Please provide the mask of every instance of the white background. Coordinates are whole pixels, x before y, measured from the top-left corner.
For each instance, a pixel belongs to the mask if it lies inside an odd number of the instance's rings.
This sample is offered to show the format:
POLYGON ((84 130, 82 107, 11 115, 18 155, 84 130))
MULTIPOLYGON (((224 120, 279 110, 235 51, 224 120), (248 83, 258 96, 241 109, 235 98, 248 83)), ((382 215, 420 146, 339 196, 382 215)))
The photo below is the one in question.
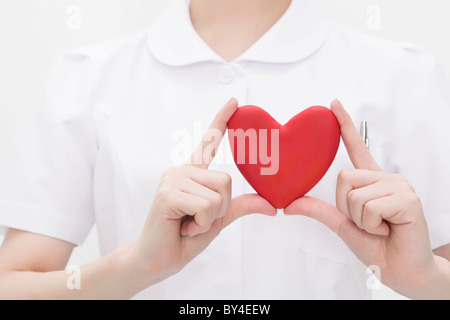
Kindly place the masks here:
MULTIPOLYGON (((57 57, 67 50, 111 38, 144 30, 171 1, 168 0, 0 0, 0 157, 5 150, 7 143, 24 114, 39 104, 42 98, 43 84, 50 68, 57 57)), ((315 0, 334 21, 366 32, 395 40, 414 42, 434 50, 447 75, 450 76, 450 43, 449 39, 450 27, 450 0, 441 0, 315 0)), ((97 258, 99 254, 95 228, 83 246, 76 248, 69 264, 80 265, 97 258)), ((374 299, 398 299, 403 298, 385 287, 374 291, 374 299)))

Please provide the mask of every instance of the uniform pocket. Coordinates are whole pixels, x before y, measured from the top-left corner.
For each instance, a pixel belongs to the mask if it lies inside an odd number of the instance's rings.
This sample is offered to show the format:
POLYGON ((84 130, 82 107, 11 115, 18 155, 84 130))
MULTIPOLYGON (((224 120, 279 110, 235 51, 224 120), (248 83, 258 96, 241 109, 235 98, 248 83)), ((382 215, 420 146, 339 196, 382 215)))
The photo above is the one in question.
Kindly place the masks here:
POLYGON ((298 216, 296 222, 299 236, 298 237, 298 247, 302 252, 316 256, 325 259, 340 263, 349 264, 357 263, 359 260, 347 246, 342 239, 324 225, 308 217, 298 216))

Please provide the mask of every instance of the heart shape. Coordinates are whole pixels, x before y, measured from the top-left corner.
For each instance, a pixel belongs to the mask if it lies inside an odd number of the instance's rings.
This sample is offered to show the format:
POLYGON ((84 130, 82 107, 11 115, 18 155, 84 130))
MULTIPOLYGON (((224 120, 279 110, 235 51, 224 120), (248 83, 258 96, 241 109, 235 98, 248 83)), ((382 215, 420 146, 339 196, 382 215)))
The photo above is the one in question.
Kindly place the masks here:
POLYGON ((338 121, 330 110, 321 106, 310 107, 295 116, 284 125, 277 122, 272 116, 262 109, 256 106, 244 106, 239 108, 228 122, 228 136, 234 159, 239 170, 256 192, 278 209, 282 209, 298 198, 302 197, 314 187, 324 176, 335 158, 340 142, 340 129, 338 121))

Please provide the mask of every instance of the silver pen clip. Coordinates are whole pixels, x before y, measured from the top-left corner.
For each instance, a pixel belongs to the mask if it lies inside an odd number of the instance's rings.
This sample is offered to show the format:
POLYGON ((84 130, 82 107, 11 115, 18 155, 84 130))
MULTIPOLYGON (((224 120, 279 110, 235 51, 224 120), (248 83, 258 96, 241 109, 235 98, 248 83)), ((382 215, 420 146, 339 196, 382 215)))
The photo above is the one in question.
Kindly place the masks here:
POLYGON ((360 133, 367 148, 369 149, 369 143, 368 130, 367 121, 363 121, 361 122, 360 133))

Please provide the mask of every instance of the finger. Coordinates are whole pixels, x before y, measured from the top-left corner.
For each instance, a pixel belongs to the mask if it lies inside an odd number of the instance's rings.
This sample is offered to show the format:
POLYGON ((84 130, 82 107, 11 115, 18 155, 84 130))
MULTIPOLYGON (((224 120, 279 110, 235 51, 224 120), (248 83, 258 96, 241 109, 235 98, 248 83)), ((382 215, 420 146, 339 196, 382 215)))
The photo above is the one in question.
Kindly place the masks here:
POLYGON ((348 218, 339 212, 335 207, 330 204, 318 199, 310 197, 304 197, 296 200, 283 210, 286 215, 303 215, 314 219, 322 223, 338 235, 352 249, 358 248, 359 245, 366 235, 365 231, 360 229, 348 218))
POLYGON ((230 207, 226 216, 215 220, 207 232, 191 237, 187 237, 182 239, 185 248, 184 255, 185 263, 187 263, 191 257, 195 257, 207 247, 217 236, 224 228, 240 217, 253 213, 257 213, 274 216, 277 212, 277 209, 272 206, 268 201, 256 194, 246 194, 232 199, 230 207))
POLYGON ((355 168, 360 169, 366 169, 378 171, 382 170, 373 158, 349 115, 342 105, 339 100, 335 99, 331 104, 331 109, 340 124, 341 135, 349 156, 355 168))
POLYGON ((221 194, 208 188, 203 185, 196 182, 188 178, 184 178, 186 179, 181 179, 173 183, 176 183, 175 187, 185 193, 191 194, 200 198, 207 200, 212 206, 212 211, 213 219, 217 218, 221 213, 224 201, 221 194))
POLYGON ((273 216, 277 215, 277 209, 272 206, 269 202, 257 194, 245 194, 238 197, 232 199, 227 213, 223 218, 222 228, 224 228, 231 224, 235 220, 243 216, 251 214, 256 213, 273 216))
POLYGON ((187 174, 189 178, 213 190, 221 193, 225 193, 230 191, 231 185, 232 180, 230 175, 224 172, 212 170, 205 170, 194 167, 191 168, 194 170, 190 170, 187 174))
POLYGON ((232 189, 232 180, 230 175, 223 172, 210 170, 205 170, 193 167, 191 168, 194 170, 189 170, 188 177, 194 181, 220 194, 222 198, 222 205, 221 210, 218 217, 222 217, 226 212, 230 203, 231 199, 232 189))
POLYGON ((187 163, 186 164, 195 166, 206 170, 212 161, 216 153, 224 135, 227 127, 227 123, 238 107, 237 99, 233 98, 227 102, 223 108, 219 110, 209 128, 202 138, 202 140, 187 163))
MULTIPOLYGON (((416 211, 411 209, 415 201, 408 196, 396 193, 386 197, 377 199, 366 204, 365 209, 370 216, 378 216, 376 221, 369 220, 372 226, 380 219, 386 220, 390 226, 408 224, 416 222, 418 217, 423 217, 423 215, 419 216, 412 214, 416 211)), ((423 220, 417 225, 424 225, 427 223, 423 220)))
POLYGON ((210 228, 207 232, 190 237, 186 237, 182 238, 182 247, 183 247, 181 260, 183 261, 183 266, 190 262, 193 258, 197 256, 206 249, 213 240, 218 236, 222 229, 222 219, 216 219, 212 224, 210 228))
POLYGON ((165 192, 165 196, 164 203, 168 203, 172 204, 170 208, 171 212, 168 217, 170 219, 181 219, 186 216, 193 216, 198 213, 197 204, 200 202, 204 201, 204 199, 194 195, 187 193, 181 191, 176 189, 175 189, 165 192))
POLYGON ((340 172, 338 176, 336 190, 336 206, 339 211, 346 216, 350 218, 351 216, 350 209, 348 201, 348 195, 352 190, 367 186, 375 183, 379 181, 384 177, 385 173, 381 172, 368 170, 358 169, 345 169, 340 172))
POLYGON ((395 191, 395 185, 382 180, 376 183, 360 188, 352 190, 348 194, 348 203, 350 210, 350 214, 352 219, 358 227, 364 229, 364 218, 363 211, 367 203, 372 200, 385 197, 392 195, 395 191))
POLYGON ((401 201, 397 195, 388 195, 390 196, 375 199, 370 201, 365 204, 363 211, 363 226, 366 231, 372 234, 378 235, 385 236, 389 235, 390 229, 388 225, 384 219, 387 218, 391 219, 399 212, 402 205, 401 201))
POLYGON ((181 235, 193 236, 207 232, 210 228, 212 224, 215 219, 213 211, 213 207, 211 203, 206 199, 191 195, 191 196, 196 198, 196 202, 190 211, 195 213, 190 215, 193 217, 188 217, 182 224, 180 229, 181 235))

